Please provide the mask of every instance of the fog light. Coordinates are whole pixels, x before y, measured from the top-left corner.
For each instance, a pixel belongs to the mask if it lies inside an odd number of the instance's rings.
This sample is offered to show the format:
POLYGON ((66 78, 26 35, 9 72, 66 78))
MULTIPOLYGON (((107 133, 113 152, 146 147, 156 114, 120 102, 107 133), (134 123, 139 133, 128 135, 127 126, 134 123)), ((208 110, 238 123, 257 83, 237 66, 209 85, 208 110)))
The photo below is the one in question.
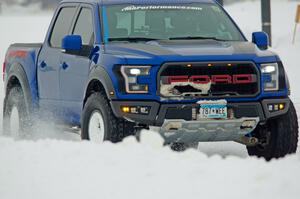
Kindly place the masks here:
POLYGON ((285 104, 279 104, 279 109, 282 110, 285 108, 285 104))
POLYGON ((268 108, 269 112, 274 112, 282 110, 286 109, 285 108, 285 104, 283 103, 279 103, 281 104, 268 104, 268 108))
POLYGON ((130 112, 130 108, 128 107, 122 107, 122 111, 125 113, 129 113, 130 112))
POLYGON ((148 115, 150 112, 151 107, 134 106, 133 106, 122 106, 120 107, 122 112, 124 113, 137 114, 148 115))
POLYGON ((268 105, 268 109, 270 112, 273 111, 273 105, 268 105))
POLYGON ((137 114, 138 112, 137 108, 135 107, 131 107, 130 109, 130 113, 137 114))
POLYGON ((140 113, 143 114, 149 114, 149 109, 150 111, 149 107, 141 107, 140 109, 140 113))

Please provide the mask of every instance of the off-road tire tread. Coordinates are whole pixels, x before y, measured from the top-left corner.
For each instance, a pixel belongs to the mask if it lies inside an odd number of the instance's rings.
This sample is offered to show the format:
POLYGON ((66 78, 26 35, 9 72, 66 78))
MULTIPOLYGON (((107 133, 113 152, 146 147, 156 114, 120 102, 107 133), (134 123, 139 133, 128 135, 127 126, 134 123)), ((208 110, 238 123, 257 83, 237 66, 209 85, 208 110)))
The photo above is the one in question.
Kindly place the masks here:
POLYGON ((102 107, 102 110, 104 110, 107 117, 107 132, 105 132, 105 140, 111 141, 112 143, 116 143, 121 141, 126 137, 130 135, 134 135, 134 124, 124 120, 125 119, 120 119, 115 116, 110 106, 109 100, 107 98, 105 93, 101 92, 96 92, 92 94, 91 94, 86 103, 83 111, 82 122, 82 129, 81 138, 84 140, 88 140, 88 122, 90 115, 86 115, 87 113, 87 109, 92 106, 96 105, 97 106, 102 107))
POLYGON ((292 102, 290 102, 290 108, 288 112, 284 115, 270 121, 269 122, 270 127, 271 131, 271 137, 269 145, 265 151, 260 150, 255 147, 247 147, 248 154, 252 156, 264 157, 266 160, 270 160, 274 158, 280 158, 290 154, 296 153, 297 148, 298 144, 298 120, 296 111, 294 106, 292 102))

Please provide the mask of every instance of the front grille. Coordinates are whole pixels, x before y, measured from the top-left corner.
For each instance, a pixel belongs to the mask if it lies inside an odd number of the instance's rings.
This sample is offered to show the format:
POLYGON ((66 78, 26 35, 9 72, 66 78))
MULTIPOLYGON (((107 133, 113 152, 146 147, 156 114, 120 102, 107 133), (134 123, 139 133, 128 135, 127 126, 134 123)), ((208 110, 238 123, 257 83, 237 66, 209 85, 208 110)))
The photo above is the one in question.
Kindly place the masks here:
POLYGON ((158 76, 159 95, 163 97, 182 97, 186 98, 191 97, 209 97, 213 98, 230 97, 246 97, 255 96, 259 93, 260 83, 259 73, 255 65, 249 61, 244 63, 167 63, 162 66, 158 76))

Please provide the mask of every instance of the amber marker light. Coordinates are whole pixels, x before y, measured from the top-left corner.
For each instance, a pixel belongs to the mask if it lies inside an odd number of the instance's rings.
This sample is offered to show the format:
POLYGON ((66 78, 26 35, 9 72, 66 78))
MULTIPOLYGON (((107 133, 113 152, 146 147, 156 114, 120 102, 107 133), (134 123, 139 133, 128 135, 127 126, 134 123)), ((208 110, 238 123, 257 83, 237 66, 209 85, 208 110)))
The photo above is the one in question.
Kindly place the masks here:
POLYGON ((149 88, 147 84, 145 87, 145 91, 147 91, 148 93, 149 89, 149 88))
POLYGON ((121 108, 122 110, 122 112, 127 113, 131 112, 130 111, 130 108, 126 106, 125 106, 121 108))
POLYGON ((282 110, 286 107, 285 106, 284 104, 279 104, 279 109, 282 110))

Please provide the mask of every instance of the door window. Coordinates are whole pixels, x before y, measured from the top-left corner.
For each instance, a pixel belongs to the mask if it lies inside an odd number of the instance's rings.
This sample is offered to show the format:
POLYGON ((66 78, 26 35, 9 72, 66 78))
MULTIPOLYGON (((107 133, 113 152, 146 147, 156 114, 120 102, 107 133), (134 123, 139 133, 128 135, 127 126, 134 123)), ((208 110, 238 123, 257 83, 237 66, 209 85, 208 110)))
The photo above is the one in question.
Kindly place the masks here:
POLYGON ((50 45, 55 48, 61 48, 62 43, 62 39, 67 35, 68 35, 70 27, 72 23, 72 19, 73 19, 76 9, 76 7, 65 7, 61 9, 55 22, 55 24, 53 28, 50 40, 50 45))
POLYGON ((82 38, 83 45, 92 45, 94 42, 94 34, 93 21, 92 12, 90 9, 86 8, 82 8, 81 10, 75 26, 73 32, 74 35, 80 35, 82 38))

